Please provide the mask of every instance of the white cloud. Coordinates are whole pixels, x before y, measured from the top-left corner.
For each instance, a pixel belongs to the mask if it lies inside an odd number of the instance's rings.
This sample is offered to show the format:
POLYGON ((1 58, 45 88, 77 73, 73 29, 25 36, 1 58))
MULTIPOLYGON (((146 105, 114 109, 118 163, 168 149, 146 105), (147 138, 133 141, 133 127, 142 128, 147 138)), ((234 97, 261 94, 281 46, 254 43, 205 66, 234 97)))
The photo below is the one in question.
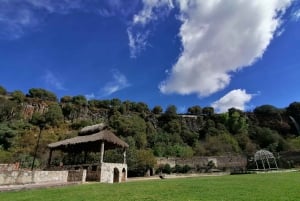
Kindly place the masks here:
POLYGON ((128 28, 127 30, 129 42, 130 52, 130 57, 132 58, 136 58, 139 53, 143 50, 145 49, 148 44, 147 39, 150 32, 149 31, 143 32, 145 33, 136 32, 136 33, 132 31, 132 28, 128 28))
POLYGON ((127 31, 129 43, 130 53, 130 57, 132 58, 136 58, 139 53, 145 49, 149 45, 147 40, 150 34, 150 33, 149 29, 144 30, 140 30, 141 27, 145 29, 145 26, 151 22, 155 21, 164 16, 168 14, 170 10, 174 7, 172 0, 143 0, 143 9, 137 14, 133 16, 132 24, 128 27, 127 31))
POLYGON ((46 71, 46 73, 43 77, 43 78, 45 82, 48 86, 53 87, 58 90, 66 90, 64 86, 63 85, 62 81, 50 71, 46 71))
POLYGON ((251 94, 247 94, 245 90, 243 89, 236 89, 231 91, 225 95, 217 101, 215 101, 212 105, 212 107, 214 107, 216 111, 221 113, 226 112, 227 112, 229 108, 234 108, 242 110, 245 110, 246 106, 247 103, 252 99, 253 95, 251 94))
POLYGON ((101 91, 101 96, 103 97, 108 96, 114 93, 130 86, 130 85, 125 75, 121 74, 118 70, 113 70, 112 72, 113 74, 112 81, 109 82, 105 84, 101 91))
POLYGON ((174 8, 174 6, 172 0, 143 0, 143 8, 138 14, 134 15, 133 19, 133 23, 136 24, 140 24, 144 25, 148 23, 150 22, 148 21, 157 20, 158 18, 159 12, 161 12, 161 10, 157 11, 158 7, 160 10, 162 7, 166 7, 168 11, 169 10, 173 8, 174 8))
POLYGON ((179 35, 181 39, 183 50, 176 63, 173 67, 170 76, 159 85, 161 92, 167 94, 171 93, 186 94, 196 93, 200 96, 207 96, 223 89, 231 82, 231 73, 235 72, 242 68, 252 65, 256 60, 262 57, 274 35, 277 29, 280 28, 281 18, 287 7, 291 4, 292 0, 235 0, 228 1, 222 0, 200 0, 194 1, 190 0, 182 1, 178 1, 182 23, 179 35))
POLYGON ((94 93, 90 93, 92 94, 86 94, 85 96, 87 100, 95 99, 96 97, 94 93))
POLYGON ((300 19, 300 7, 299 9, 293 12, 292 16, 295 21, 299 21, 300 19))
POLYGON ((14 0, 5 1, 1 0, 0 3, 0 38, 7 39, 17 39, 23 36, 27 31, 32 30, 38 25, 47 14, 57 12, 55 13, 67 14, 72 10, 81 8, 82 0, 62 0, 58 1, 54 0, 22 0, 24 1, 14 0))

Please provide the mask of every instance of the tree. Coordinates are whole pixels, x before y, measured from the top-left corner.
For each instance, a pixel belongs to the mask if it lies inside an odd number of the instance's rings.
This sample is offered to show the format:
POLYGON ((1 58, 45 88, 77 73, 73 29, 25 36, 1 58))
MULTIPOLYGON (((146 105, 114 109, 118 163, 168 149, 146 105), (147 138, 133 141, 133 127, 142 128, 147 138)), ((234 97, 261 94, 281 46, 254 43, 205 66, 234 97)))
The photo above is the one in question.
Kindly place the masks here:
POLYGON ((5 121, 9 121, 18 118, 20 113, 20 108, 16 102, 12 101, 9 100, 3 97, 0 97, 0 122, 5 121))
POLYGON ((294 126, 298 131, 299 135, 300 133, 300 102, 294 102, 292 103, 288 106, 286 110, 287 110, 287 113, 290 117, 294 124, 294 126))
POLYGON ((52 126, 59 126, 59 124, 63 122, 64 116, 61 107, 56 103, 52 103, 54 104, 50 104, 48 109, 46 113, 45 114, 45 123, 50 124, 52 126))
POLYGON ((19 103, 20 103, 24 102, 25 98, 25 94, 21 91, 19 90, 17 90, 13 92, 12 95, 12 100, 14 100, 18 102, 19 103))
POLYGON ((79 106, 87 106, 87 102, 88 104, 86 97, 82 95, 78 95, 73 97, 72 98, 72 103, 79 106))
POLYGON ((188 110, 188 114, 195 115, 201 115, 202 114, 202 110, 200 106, 196 105, 197 106, 189 107, 188 110))
POLYGON ((166 109, 165 113, 163 113, 167 116, 174 117, 172 116, 177 116, 177 107, 174 105, 169 105, 166 109))
POLYGON ((9 125, 8 123, 0 123, 0 148, 1 148, 7 151, 11 146, 13 137, 16 135, 16 130, 12 129, 9 125))
POLYGON ((63 103, 68 103, 72 102, 72 96, 63 96, 62 98, 61 96, 60 102, 63 103))
POLYGON ((129 170, 130 172, 134 172, 136 175, 137 176, 144 176, 147 170, 153 168, 156 163, 156 160, 151 150, 136 150, 135 155, 135 160, 130 162, 128 165, 129 166, 129 170))
POLYGON ((233 134, 243 133, 247 133, 247 129, 248 127, 247 123, 246 118, 242 111, 239 110, 234 108, 230 108, 228 111, 228 118, 226 123, 228 127, 229 132, 233 134))
POLYGON ((155 106, 152 110, 153 113, 156 114, 161 114, 163 110, 161 106, 155 106))
POLYGON ((32 171, 35 165, 35 162, 39 146, 39 144, 41 137, 42 131, 45 127, 46 123, 46 119, 45 116, 39 113, 34 113, 31 120, 31 123, 39 127, 39 132, 37 141, 35 149, 33 156, 33 160, 32 162, 31 169, 32 171))
POLYGON ((6 95, 7 91, 6 90, 3 86, 0 85, 0 95, 6 95))
POLYGON ((211 116, 214 114, 214 108, 212 107, 204 107, 202 110, 202 112, 204 115, 211 116))
POLYGON ((55 94, 51 92, 44 89, 38 88, 33 88, 29 90, 29 92, 28 96, 32 98, 38 98, 44 100, 51 101, 55 101, 56 103, 57 99, 57 98, 55 94))

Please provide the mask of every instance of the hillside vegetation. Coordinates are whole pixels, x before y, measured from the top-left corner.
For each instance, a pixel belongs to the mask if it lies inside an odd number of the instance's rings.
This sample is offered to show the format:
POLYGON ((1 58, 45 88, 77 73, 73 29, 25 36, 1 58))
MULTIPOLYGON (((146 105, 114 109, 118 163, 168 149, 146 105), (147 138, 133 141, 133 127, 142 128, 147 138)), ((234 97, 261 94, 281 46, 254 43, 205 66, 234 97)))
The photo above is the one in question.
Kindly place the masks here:
MULTIPOLYGON (((27 94, 17 90, 8 94, 5 88, 0 86, 0 162, 20 162, 23 168, 30 167, 40 131, 41 135, 37 154, 36 167, 41 168, 45 167, 48 155, 47 144, 60 140, 76 136, 79 129, 85 126, 103 122, 107 124, 115 133, 129 144, 128 157, 129 170, 143 170, 154 165, 154 156, 170 156, 181 157, 204 156, 234 154, 242 154, 250 156, 256 151, 263 148, 273 152, 277 152, 300 149, 299 131, 296 124, 300 122, 300 102, 294 102, 285 108, 277 108, 271 105, 258 106, 252 112, 244 112, 234 108, 229 109, 226 113, 216 114, 212 107, 190 106, 185 114, 177 114, 177 108, 173 105, 168 106, 164 111, 160 105, 150 109, 147 104, 142 102, 122 101, 118 99, 104 100, 87 100, 83 95, 73 96, 65 96, 58 100, 55 94, 47 90, 35 88, 29 90, 27 94)), ((58 165, 62 157, 65 164, 70 163, 81 160, 81 155, 73 156, 58 154, 53 159, 58 165)), ((108 161, 118 160, 117 150, 106 152, 105 156, 108 161)), ((89 161, 98 160, 92 153, 89 157, 89 161)))

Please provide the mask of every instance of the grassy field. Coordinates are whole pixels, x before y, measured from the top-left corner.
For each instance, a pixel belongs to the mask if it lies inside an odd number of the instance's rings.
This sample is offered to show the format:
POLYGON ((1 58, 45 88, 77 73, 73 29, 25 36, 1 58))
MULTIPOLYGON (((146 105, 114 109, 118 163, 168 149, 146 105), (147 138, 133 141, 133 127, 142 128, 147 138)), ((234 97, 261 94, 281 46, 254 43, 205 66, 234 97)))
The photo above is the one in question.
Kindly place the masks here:
POLYGON ((300 201, 300 172, 295 172, 291 173, 278 173, 262 174, 240 175, 209 177, 200 177, 173 179, 157 180, 139 181, 116 184, 88 184, 55 188, 30 190, 15 192, 4 192, 0 193, 0 201, 90 201, 117 201, 121 200, 132 201, 139 201, 143 200, 150 201, 190 201, 194 200, 213 201, 296 201, 300 201))

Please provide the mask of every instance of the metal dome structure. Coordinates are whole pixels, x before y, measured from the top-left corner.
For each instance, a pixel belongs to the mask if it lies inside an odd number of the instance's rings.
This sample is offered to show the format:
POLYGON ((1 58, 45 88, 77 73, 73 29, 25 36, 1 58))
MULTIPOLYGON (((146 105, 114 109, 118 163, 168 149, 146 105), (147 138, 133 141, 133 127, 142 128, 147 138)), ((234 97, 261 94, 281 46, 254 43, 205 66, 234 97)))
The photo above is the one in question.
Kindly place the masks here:
POLYGON ((273 154, 269 151, 265 150, 260 150, 256 152, 254 156, 254 159, 258 170, 262 168, 259 168, 259 164, 262 164, 263 170, 269 169, 278 169, 277 162, 276 164, 276 159, 273 154), (272 166, 273 164, 273 168, 272 166))

